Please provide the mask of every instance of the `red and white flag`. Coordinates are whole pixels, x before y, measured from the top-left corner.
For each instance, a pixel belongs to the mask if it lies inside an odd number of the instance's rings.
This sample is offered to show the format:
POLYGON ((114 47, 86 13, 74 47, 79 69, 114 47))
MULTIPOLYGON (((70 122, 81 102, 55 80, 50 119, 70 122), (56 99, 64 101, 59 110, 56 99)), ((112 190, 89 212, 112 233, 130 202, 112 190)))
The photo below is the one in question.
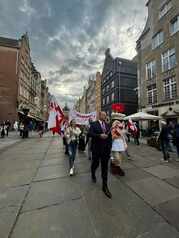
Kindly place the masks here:
POLYGON ((136 126, 133 122, 132 119, 129 119, 128 123, 128 127, 132 132, 136 132, 137 131, 137 127, 136 126))
POLYGON ((61 134, 60 133, 61 124, 64 118, 64 114, 62 110, 58 104, 54 101, 51 101, 50 104, 49 112, 48 125, 48 129, 52 130, 55 133, 61 134))

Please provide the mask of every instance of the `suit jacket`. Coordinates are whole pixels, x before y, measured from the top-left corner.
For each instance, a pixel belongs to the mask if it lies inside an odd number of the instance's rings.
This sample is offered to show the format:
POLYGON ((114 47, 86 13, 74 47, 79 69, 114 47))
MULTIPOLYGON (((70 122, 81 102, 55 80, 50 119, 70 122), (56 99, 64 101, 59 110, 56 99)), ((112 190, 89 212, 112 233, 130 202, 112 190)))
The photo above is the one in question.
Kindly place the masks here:
POLYGON ((104 133, 102 129, 101 125, 99 121, 96 121, 91 124, 89 131, 89 135, 92 139, 91 149, 93 153, 100 155, 104 155, 109 156, 111 152, 112 143, 112 139, 110 127, 107 123, 105 123, 106 131, 105 135, 106 133, 108 136, 108 138, 106 139, 102 139, 101 140, 100 135, 104 133))

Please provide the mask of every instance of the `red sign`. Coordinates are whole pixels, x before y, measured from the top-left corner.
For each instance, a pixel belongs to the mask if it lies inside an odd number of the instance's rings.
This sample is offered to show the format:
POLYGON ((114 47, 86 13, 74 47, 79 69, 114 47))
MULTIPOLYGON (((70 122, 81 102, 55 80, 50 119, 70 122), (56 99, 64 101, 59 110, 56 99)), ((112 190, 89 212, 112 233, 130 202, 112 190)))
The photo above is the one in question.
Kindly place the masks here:
POLYGON ((114 112, 123 113, 125 111, 125 107, 123 103, 114 103, 116 104, 112 104, 112 109, 114 112))

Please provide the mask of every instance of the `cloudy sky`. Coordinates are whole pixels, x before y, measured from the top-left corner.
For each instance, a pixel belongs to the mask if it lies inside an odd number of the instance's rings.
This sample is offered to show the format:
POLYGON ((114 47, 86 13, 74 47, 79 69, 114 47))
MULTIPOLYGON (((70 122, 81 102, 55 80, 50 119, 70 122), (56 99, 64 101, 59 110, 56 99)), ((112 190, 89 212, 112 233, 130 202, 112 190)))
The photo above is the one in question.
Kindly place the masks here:
POLYGON ((30 42, 32 58, 37 68, 41 73, 43 77, 48 79, 48 83, 50 90, 62 105, 66 102, 71 105, 82 93, 83 89, 87 82, 89 75, 93 74, 97 71, 102 71, 104 60, 104 53, 106 48, 110 48, 113 56, 125 57, 131 59, 136 54, 135 49, 135 43, 144 26, 147 15, 147 10, 145 6, 146 0, 0 0, 0 35, 15 38, 19 38, 21 34, 27 31, 30 38, 30 42))

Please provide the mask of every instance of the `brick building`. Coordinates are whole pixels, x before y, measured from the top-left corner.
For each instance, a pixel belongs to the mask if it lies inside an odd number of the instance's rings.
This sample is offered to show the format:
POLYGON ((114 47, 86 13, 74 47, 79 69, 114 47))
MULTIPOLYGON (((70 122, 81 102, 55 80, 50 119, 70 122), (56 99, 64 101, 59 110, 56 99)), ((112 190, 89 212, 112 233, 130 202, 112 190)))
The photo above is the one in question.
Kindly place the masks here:
POLYGON ((5 120, 9 120, 13 123, 14 121, 19 119, 20 115, 22 115, 24 109, 29 109, 29 117, 38 120, 43 120, 43 115, 41 106, 41 77, 39 72, 35 68, 31 60, 29 40, 27 33, 26 32, 19 40, 0 37, 0 122, 5 120))
POLYGON ((162 116, 169 121, 172 120, 176 122, 179 117, 179 0, 149 0, 146 5, 148 8, 148 18, 143 32, 137 42, 138 60, 138 80, 139 110, 162 116))
POLYGON ((18 62, 20 45, 18 40, 13 39, 9 39, 0 37, 0 122, 7 120, 11 120, 13 117, 13 120, 17 120, 18 93, 18 62))

